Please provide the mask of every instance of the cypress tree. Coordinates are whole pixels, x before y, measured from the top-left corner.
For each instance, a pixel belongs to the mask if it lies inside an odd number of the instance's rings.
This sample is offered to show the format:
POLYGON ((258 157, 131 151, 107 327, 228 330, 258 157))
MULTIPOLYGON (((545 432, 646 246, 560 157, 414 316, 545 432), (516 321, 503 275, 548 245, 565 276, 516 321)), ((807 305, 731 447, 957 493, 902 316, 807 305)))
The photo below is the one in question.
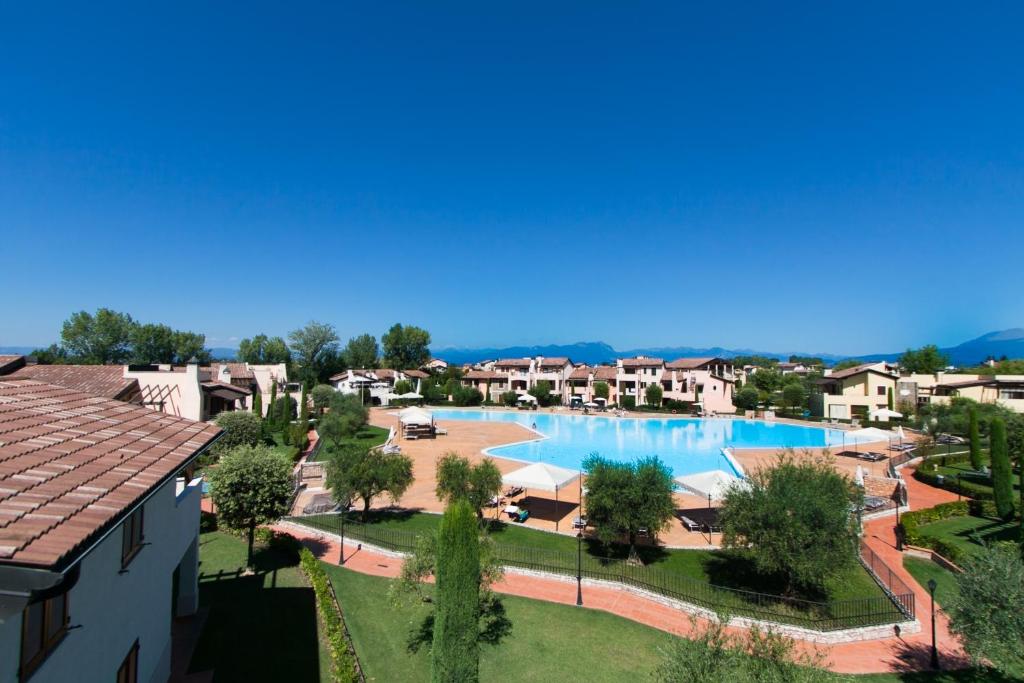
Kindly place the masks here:
POLYGON ((1007 520, 1013 516, 1014 508, 1012 471, 1007 448, 1005 422, 1000 418, 993 418, 990 425, 990 453, 992 477, 993 493, 997 514, 1007 520))
POLYGON ((252 410, 253 414, 262 419, 262 397, 261 393, 257 387, 254 395, 252 405, 252 410))
POLYGON ((894 398, 892 386, 887 389, 887 407, 890 411, 894 409, 894 398))
POLYGON ((968 414, 969 420, 969 438, 970 460, 972 468, 976 471, 980 470, 982 466, 981 446, 980 441, 976 408, 971 407, 968 414))
POLYGON ((296 443, 301 449, 305 449, 307 442, 307 437, 309 429, 309 411, 308 407, 306 385, 304 384, 301 392, 299 421, 296 430, 298 438, 296 443))
POLYGON ((437 683, 472 683, 478 680, 478 638, 480 563, 476 515, 466 501, 460 499, 446 509, 438 534, 435 575, 436 581, 436 607, 433 631, 432 664, 432 682, 437 683))
POLYGON ((275 412, 276 408, 277 388, 276 381, 272 381, 271 386, 270 401, 267 413, 267 419, 271 432, 276 431, 276 417, 275 412))

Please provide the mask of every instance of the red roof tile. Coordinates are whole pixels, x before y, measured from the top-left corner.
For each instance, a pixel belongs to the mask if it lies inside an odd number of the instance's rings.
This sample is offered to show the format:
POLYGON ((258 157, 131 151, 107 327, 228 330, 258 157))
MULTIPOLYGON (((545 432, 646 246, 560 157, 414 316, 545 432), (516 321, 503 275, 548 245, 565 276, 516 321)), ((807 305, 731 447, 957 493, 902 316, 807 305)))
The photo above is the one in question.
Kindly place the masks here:
POLYGON ((660 358, 642 357, 638 357, 636 358, 628 358, 621 361, 623 367, 659 367, 664 365, 664 360, 660 358))
POLYGON ((32 380, 0 379, 0 562, 52 567, 65 564, 92 539, 117 522, 129 508, 191 460, 222 431, 216 426, 180 418, 126 403, 32 380))
POLYGON ((529 368, 532 362, 531 359, 525 358, 515 358, 513 359, 500 359, 495 362, 495 367, 524 368, 529 368))
POLYGON ((716 357, 693 357, 691 358, 680 358, 666 364, 666 368, 677 370, 696 369, 700 368, 714 361, 724 362, 729 362, 716 357))
POLYGON ((24 365, 25 363, 25 357, 21 355, 0 355, 0 375, 6 374, 24 365))
POLYGON ((31 379, 106 398, 122 400, 131 400, 140 393, 138 381, 134 378, 124 378, 124 366, 118 365, 27 365, 4 376, 3 379, 31 379))

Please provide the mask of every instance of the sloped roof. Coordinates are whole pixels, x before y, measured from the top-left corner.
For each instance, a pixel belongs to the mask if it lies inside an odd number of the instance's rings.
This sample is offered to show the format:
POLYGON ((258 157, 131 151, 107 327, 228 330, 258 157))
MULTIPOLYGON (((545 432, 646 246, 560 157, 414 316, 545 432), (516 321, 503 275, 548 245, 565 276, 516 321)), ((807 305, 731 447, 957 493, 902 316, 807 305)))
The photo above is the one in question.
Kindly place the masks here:
POLYGON ((679 358, 666 364, 666 368, 678 370, 697 369, 702 367, 715 361, 723 362, 727 362, 720 358, 714 357, 692 357, 688 358, 679 358))
POLYGON ((116 523, 139 501, 188 463, 222 432, 216 425, 197 422, 115 400, 95 396, 38 381, 0 378, 0 562, 45 567, 64 567, 90 542, 116 523))
POLYGON ((525 358, 519 358, 517 359, 500 359, 495 362, 495 367, 524 367, 529 368, 532 362, 531 359, 525 358))
POLYGON ((25 364, 25 357, 21 355, 0 355, 0 375, 5 374, 18 368, 25 364))
POLYGON ((492 371, 478 370, 470 370, 463 375, 463 379, 478 380, 505 380, 508 378, 504 374, 492 371))
POLYGON ((124 377, 124 366, 120 365, 27 365, 3 376, 3 379, 22 380, 31 379, 106 398, 124 400, 140 392, 137 379, 124 377))
POLYGON ((644 357, 639 357, 633 358, 622 359, 622 367, 659 367, 664 365, 664 360, 660 358, 644 357))
POLYGON ((570 375, 568 379, 575 380, 584 380, 588 379, 591 372, 592 372, 592 368, 584 365, 576 367, 570 375))
POLYGON ((403 371, 406 376, 413 378, 422 379, 429 378, 430 374, 421 370, 415 369, 412 369, 403 371))
POLYGON ((843 379, 851 377, 864 372, 873 372, 888 376, 896 377, 887 371, 880 370, 876 367, 879 363, 866 363, 842 370, 833 372, 823 379, 843 379))
POLYGON ((541 360, 540 367, 555 367, 560 368, 570 363, 570 359, 567 357, 546 357, 541 360))
POLYGON ((610 366, 598 366, 595 370, 595 379, 604 381, 611 380, 615 380, 617 375, 617 368, 610 366))

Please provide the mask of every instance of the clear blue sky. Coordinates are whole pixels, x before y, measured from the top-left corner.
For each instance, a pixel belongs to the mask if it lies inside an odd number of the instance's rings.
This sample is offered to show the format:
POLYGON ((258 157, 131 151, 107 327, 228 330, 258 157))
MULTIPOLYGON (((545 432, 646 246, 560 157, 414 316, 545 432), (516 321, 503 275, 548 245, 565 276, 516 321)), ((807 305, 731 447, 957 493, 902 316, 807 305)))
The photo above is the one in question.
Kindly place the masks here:
POLYGON ((312 318, 333 322, 345 337, 400 321, 427 326, 439 346, 604 340, 615 346, 700 345, 854 353, 895 350, 928 342, 955 343, 990 330, 1024 325, 1021 266, 1024 243, 1024 7, 1018 3, 763 4, 587 3, 162 3, 90 4, 8 3, 0 12, 0 241, 2 245, 0 345, 43 344, 58 338, 60 322, 73 310, 105 306, 203 333, 218 347, 259 332, 281 335, 312 318))

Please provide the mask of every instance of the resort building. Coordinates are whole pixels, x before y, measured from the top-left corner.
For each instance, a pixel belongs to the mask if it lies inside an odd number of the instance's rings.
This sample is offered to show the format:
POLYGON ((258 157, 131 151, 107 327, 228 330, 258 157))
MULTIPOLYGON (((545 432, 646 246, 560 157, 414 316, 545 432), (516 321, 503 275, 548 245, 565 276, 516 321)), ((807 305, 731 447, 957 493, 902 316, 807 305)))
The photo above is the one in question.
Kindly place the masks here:
POLYGON ((663 392, 663 400, 673 400, 689 402, 700 406, 705 413, 732 413, 736 410, 733 401, 735 382, 734 366, 730 361, 717 357, 679 358, 666 364, 662 380, 663 392))
POLYGON ((1019 413, 1024 413, 1024 375, 984 375, 940 372, 933 374, 914 374, 901 376, 897 383, 897 410, 903 405, 919 406, 930 403, 947 403, 955 397, 967 398, 980 403, 998 404, 1019 413))
MULTIPOLYGON (((225 411, 250 409, 253 390, 235 383, 230 373, 219 368, 216 372, 211 368, 201 369, 198 362, 190 362, 184 366, 158 365, 128 365, 123 370, 124 377, 138 381, 143 405, 167 414, 197 421, 206 421, 225 411)), ((237 381, 247 383, 251 380, 242 378, 237 381)))
POLYGON ((449 364, 444 360, 437 358, 433 358, 423 365, 420 369, 427 372, 442 372, 448 368, 449 364))
POLYGON ((21 380, 30 379, 102 397, 129 403, 143 404, 142 395, 138 380, 124 376, 124 366, 116 365, 39 365, 28 362, 25 356, 11 356, 5 364, 0 365, 0 377, 5 380, 21 380))
POLYGON ((412 385, 414 392, 419 393, 422 388, 422 381, 430 376, 425 372, 416 369, 403 371, 383 368, 379 369, 350 369, 333 375, 329 380, 331 385, 338 391, 345 394, 356 394, 362 391, 367 391, 370 403, 374 405, 388 405, 394 393, 395 385, 400 381, 406 381, 412 385))
POLYGON ((198 545, 201 479, 192 479, 189 466, 221 433, 218 427, 160 413, 137 405, 33 380, 0 377, 0 574, 0 682, 125 681, 163 682, 170 679, 175 630, 189 626, 181 620, 195 613, 198 605, 198 545))
POLYGON ((505 374, 494 370, 485 370, 469 369, 461 377, 462 386, 478 390, 485 399, 495 403, 500 401, 501 394, 509 391, 509 379, 505 374))
POLYGON ((870 412, 877 409, 887 408, 891 397, 895 403, 898 376, 886 362, 863 364, 843 370, 832 372, 814 382, 821 388, 821 393, 811 394, 810 401, 812 414, 832 419, 868 419, 870 412))

